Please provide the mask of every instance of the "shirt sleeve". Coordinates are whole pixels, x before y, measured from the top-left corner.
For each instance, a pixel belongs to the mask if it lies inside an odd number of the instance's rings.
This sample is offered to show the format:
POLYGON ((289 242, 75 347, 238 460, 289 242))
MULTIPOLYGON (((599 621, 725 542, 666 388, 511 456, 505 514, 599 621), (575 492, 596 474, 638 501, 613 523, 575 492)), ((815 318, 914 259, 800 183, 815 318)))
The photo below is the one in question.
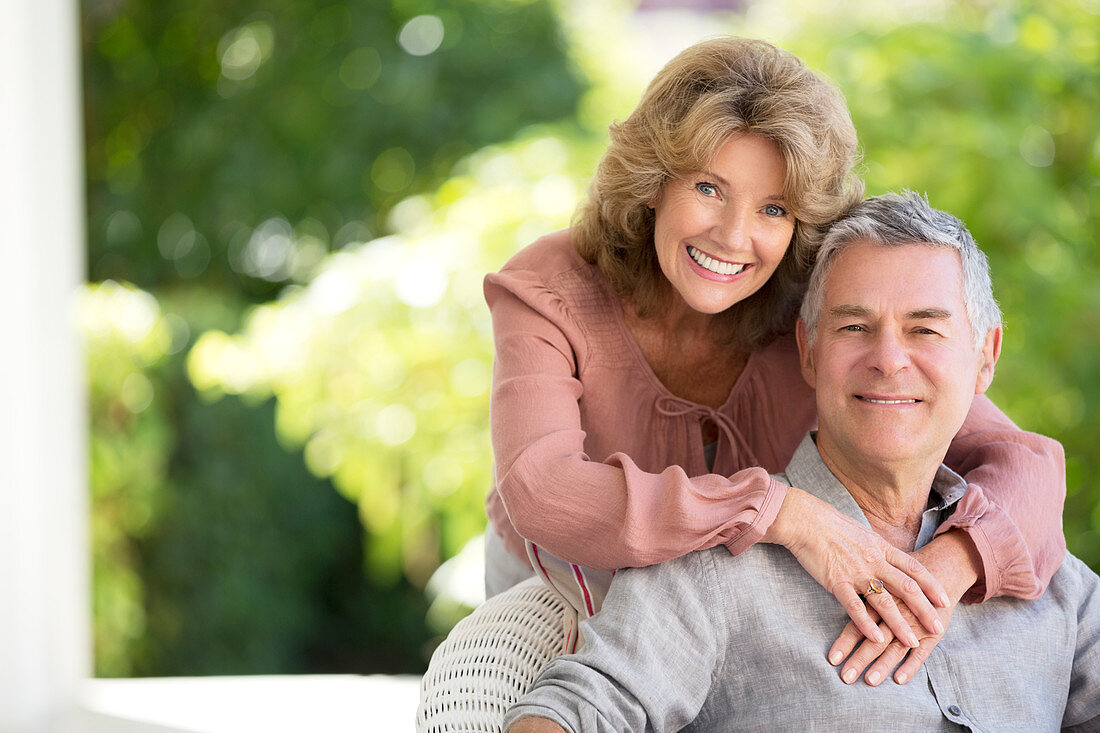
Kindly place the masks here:
MULTIPOLYGON (((761 538, 779 510, 786 490, 761 468, 745 469, 728 478, 713 474, 690 478, 680 466, 671 466, 657 474, 641 470, 631 456, 616 452, 600 463, 586 456, 578 402, 584 391, 578 372, 586 351, 581 327, 573 321, 565 303, 530 272, 504 272, 486 277, 485 294, 492 316, 496 352, 491 403, 491 428, 495 467, 496 487, 511 524, 519 535, 569 562, 602 570, 649 565, 722 543, 736 555, 761 538)), ((507 528, 499 528, 500 534, 508 540, 507 528)))
POLYGON ((969 535, 982 559, 984 576, 963 598, 968 602, 979 602, 995 596, 1011 596, 1032 600, 1041 596, 1063 560, 1066 546, 1062 528, 1062 509, 1066 493, 1064 452, 1060 443, 1047 437, 1021 430, 984 395, 978 395, 967 418, 948 450, 945 463, 965 478, 969 488, 952 516, 937 531, 937 535, 958 527, 969 535))
POLYGON ((721 678, 722 654, 728 643, 726 624, 715 623, 713 595, 718 582, 711 553, 698 553, 653 567, 626 569, 617 575, 602 611, 581 625, 586 644, 580 653, 555 658, 540 675, 530 691, 509 710, 504 727, 524 716, 534 715, 551 718, 573 733, 624 731, 679 731, 698 716, 716 680, 721 678))
POLYGON ((1100 731, 1100 578, 1079 559, 1071 556, 1066 558, 1066 564, 1076 573, 1080 587, 1080 601, 1076 610, 1077 624, 1076 642, 1068 696, 1062 724, 1063 731, 1100 731))

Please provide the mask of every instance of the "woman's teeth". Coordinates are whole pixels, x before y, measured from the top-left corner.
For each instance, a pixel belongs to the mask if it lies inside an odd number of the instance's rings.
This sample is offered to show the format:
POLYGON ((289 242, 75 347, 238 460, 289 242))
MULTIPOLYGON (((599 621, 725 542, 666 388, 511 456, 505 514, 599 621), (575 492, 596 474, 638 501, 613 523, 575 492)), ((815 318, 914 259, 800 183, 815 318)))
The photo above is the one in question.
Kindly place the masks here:
POLYGON ((689 255, 697 264, 706 269, 717 274, 726 275, 732 275, 740 273, 747 265, 741 264, 735 264, 718 261, 710 257, 692 246, 688 246, 687 249, 689 255))

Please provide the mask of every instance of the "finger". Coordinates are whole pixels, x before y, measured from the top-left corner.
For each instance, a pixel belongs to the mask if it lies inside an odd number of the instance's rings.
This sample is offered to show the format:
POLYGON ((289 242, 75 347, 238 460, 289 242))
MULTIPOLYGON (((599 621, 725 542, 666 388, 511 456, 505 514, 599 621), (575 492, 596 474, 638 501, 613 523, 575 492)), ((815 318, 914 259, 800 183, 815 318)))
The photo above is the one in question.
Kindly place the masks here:
MULTIPOLYGON (((916 583, 921 593, 934 604, 942 609, 950 606, 950 600, 943 586, 937 578, 929 571, 913 556, 892 546, 886 550, 886 560, 916 583)), ((916 589, 906 586, 903 592, 915 593, 916 589)))
POLYGON ((866 638, 856 625, 852 622, 849 622, 832 646, 828 654, 828 661, 834 666, 838 665, 853 652, 857 645, 866 638))
POLYGON ((851 619, 868 640, 884 643, 885 639, 875 622, 868 613, 867 609, 851 583, 842 582, 837 584, 834 591, 834 595, 841 604, 851 619))
POLYGON ((913 678, 938 643, 940 637, 925 637, 917 648, 911 650, 903 663, 894 674, 894 678, 897 684, 904 684, 913 678))
POLYGON ((908 621, 903 617, 889 592, 884 591, 879 593, 868 594, 867 601, 877 612, 893 633, 894 637, 907 646, 913 648, 918 647, 919 641, 908 621))
POLYGON ((842 680, 847 684, 852 684, 874 660, 878 658, 893 640, 888 626, 883 623, 880 630, 884 634, 884 638, 891 641, 875 642, 865 639, 844 664, 841 673, 842 680))
POLYGON ((916 651, 904 646, 895 638, 877 658, 866 672, 865 679, 868 685, 876 686, 886 679, 890 673, 906 655, 907 652, 916 651))
MULTIPOLYGON (((942 633, 943 628, 938 613, 924 593, 914 580, 898 569, 891 566, 885 570, 881 579, 888 590, 904 603, 921 624, 932 634, 942 633)), ((897 631, 896 627, 891 623, 891 627, 897 631)), ((903 639, 908 637, 901 635, 903 639)))

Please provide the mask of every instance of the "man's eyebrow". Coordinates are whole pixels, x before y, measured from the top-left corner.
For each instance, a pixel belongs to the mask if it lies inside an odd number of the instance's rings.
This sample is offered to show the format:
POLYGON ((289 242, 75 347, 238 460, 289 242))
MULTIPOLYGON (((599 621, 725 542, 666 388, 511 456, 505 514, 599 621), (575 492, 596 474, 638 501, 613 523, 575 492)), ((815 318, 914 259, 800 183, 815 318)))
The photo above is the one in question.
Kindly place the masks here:
MULTIPOLYGON (((872 310, 865 306, 850 304, 841 304, 828 309, 829 316, 840 318, 848 317, 865 318, 873 315, 872 310)), ((924 307, 906 312, 906 318, 912 320, 949 320, 953 314, 948 310, 936 307, 924 307)))
POLYGON ((907 314, 907 318, 915 320, 948 320, 952 317, 952 313, 946 309, 931 307, 912 310, 907 314))
POLYGON ((872 314, 871 310, 864 306, 848 304, 843 304, 831 307, 828 310, 829 315, 840 318, 847 317, 866 317, 872 314))

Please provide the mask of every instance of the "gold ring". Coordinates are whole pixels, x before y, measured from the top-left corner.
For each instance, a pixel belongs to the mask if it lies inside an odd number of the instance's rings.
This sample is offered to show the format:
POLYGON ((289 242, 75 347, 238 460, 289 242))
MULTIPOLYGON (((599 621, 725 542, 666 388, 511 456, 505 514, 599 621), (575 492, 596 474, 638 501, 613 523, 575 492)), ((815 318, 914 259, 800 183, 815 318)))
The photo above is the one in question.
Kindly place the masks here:
POLYGON ((881 580, 874 577, 869 578, 869 585, 866 594, 875 594, 882 593, 886 590, 881 580))

